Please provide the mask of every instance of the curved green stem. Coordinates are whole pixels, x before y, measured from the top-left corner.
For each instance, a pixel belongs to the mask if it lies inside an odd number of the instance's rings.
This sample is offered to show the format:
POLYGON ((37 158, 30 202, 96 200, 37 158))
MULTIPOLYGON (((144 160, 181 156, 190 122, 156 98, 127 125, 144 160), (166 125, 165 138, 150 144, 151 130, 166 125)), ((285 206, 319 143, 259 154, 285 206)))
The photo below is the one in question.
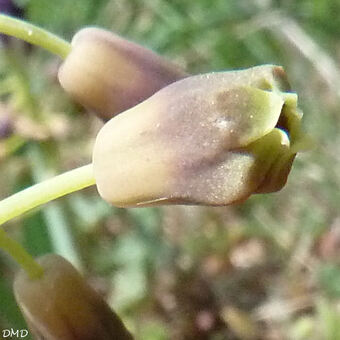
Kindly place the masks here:
MULTIPOLYGON (((0 202, 0 225, 11 219, 20 215, 32 209, 57 198, 95 184, 95 180, 93 174, 92 163, 91 164, 72 170, 44 181, 19 192, 1 201, 0 202)), ((0 227, 0 247, 9 253, 27 273, 31 279, 35 279, 40 278, 43 274, 43 269, 34 259, 31 255, 29 255, 21 245, 9 237, 4 230, 0 227)))
MULTIPOLYGON (((55 177, 28 188, 5 199, 0 202, 0 225, 11 219, 20 215, 40 205, 67 194, 81 189, 96 183, 93 177, 92 164, 90 164, 55 177)), ((15 18, 6 15, 0 14, 0 33, 18 38, 32 44, 37 45, 65 59, 70 52, 71 46, 68 42, 55 35, 36 26, 15 18)), ((43 274, 44 270, 24 248, 17 242, 9 237, 4 230, 0 227, 0 247, 11 255, 16 261, 27 273, 31 279, 39 279, 43 274)))
POLYGON ((21 267, 27 272, 28 276, 32 279, 36 279, 40 278, 43 274, 44 270, 24 248, 17 242, 9 237, 5 231, 0 227, 0 247, 12 256, 21 267))
POLYGON ((76 191, 95 184, 95 180, 93 176, 93 171, 92 164, 87 164, 89 165, 74 169, 32 186, 13 195, 1 201, 0 202, 0 225, 11 219, 16 217, 30 210, 50 201, 76 191))
POLYGON ((0 14, 0 33, 1 33, 21 39, 27 42, 32 44, 37 45, 59 56, 64 59, 69 53, 71 48, 71 44, 63 39, 43 29, 31 24, 26 22, 6 15, 0 14))

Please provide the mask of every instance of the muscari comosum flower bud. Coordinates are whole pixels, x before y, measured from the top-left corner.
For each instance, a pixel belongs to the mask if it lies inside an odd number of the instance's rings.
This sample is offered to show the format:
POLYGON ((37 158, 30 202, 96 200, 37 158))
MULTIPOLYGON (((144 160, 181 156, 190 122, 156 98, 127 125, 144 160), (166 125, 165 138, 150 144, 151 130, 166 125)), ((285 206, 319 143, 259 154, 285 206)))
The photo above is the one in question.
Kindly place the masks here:
POLYGON ((115 114, 126 110, 141 102, 165 86, 177 80, 188 76, 183 70, 149 50, 105 30, 96 28, 84 28, 73 37, 71 51, 60 68, 58 76, 62 87, 78 102, 96 113, 105 120, 112 118, 115 114))
POLYGON ((97 137, 93 154, 94 174, 100 195, 109 202, 118 206, 145 206, 159 204, 200 204, 218 206, 241 202, 254 193, 271 192, 281 189, 285 183, 301 139, 300 124, 302 114, 297 108, 297 94, 290 92, 283 68, 271 65, 265 65, 243 70, 193 76, 171 84, 137 106, 113 118, 102 128, 97 137))
POLYGON ((14 284, 15 296, 30 329, 32 334, 38 339, 55 340, 129 340, 133 339, 119 318, 104 301, 84 280, 71 264, 60 256, 50 254, 37 259, 44 270, 43 276, 38 279, 30 279, 25 272, 21 271, 16 278, 14 284))

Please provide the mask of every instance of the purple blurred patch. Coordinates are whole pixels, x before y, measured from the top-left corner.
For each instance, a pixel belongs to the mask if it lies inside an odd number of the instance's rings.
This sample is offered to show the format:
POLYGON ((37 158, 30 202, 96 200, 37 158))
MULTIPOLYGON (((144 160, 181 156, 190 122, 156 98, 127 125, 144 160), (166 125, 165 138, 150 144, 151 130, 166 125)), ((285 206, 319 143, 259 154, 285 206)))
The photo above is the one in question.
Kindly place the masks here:
POLYGON ((0 13, 5 14, 6 14, 18 17, 22 17, 23 13, 23 9, 14 4, 13 1, 9 0, 0 0, 0 13))
POLYGON ((10 115, 4 114, 1 111, 0 120, 0 140, 8 137, 12 134, 13 130, 12 122, 9 116, 10 115))

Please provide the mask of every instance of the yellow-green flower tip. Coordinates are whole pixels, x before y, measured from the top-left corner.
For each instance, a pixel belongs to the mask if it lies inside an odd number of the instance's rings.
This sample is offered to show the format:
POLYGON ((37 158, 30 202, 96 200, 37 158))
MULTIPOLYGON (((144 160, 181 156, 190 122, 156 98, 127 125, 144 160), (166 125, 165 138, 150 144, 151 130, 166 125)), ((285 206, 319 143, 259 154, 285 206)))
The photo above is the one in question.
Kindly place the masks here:
POLYGON ((113 116, 134 106, 149 97, 157 91, 167 85, 186 76, 185 72, 173 64, 147 49, 124 39, 113 33, 99 28, 84 28, 73 37, 71 51, 60 68, 58 76, 62 87, 78 102, 96 113, 105 120, 112 118, 113 116))
POLYGON ((244 201, 253 193, 277 191, 285 184, 296 152, 295 146, 300 137, 300 122, 302 115, 297 108, 297 95, 291 92, 282 67, 265 65, 244 70, 206 74, 190 77, 176 82, 161 90, 142 103, 107 122, 98 134, 93 153, 94 173, 99 193, 107 201, 118 206, 145 206, 159 204, 196 204, 222 206, 244 201))
POLYGON ((14 288, 16 299, 30 328, 32 333, 37 339, 56 340, 107 340, 111 339, 122 340, 129 340, 133 339, 119 318, 104 301, 84 280, 71 264, 61 257, 56 255, 46 255, 37 260, 44 269, 44 275, 38 279, 30 279, 24 271, 19 272, 14 283, 14 288))

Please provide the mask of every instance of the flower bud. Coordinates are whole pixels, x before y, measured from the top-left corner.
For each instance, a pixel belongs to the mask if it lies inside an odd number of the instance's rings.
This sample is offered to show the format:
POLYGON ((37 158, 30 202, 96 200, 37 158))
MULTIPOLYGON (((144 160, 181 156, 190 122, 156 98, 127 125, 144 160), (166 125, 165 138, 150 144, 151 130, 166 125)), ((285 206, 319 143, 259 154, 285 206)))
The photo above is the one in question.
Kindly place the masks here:
POLYGON ((185 72, 166 60, 149 50, 122 38, 108 31, 96 28, 84 28, 73 37, 71 51, 59 70, 59 80, 63 88, 77 101, 89 109, 94 111, 106 121, 118 113, 129 109, 147 98, 163 87, 186 76, 185 72))
POLYGON ((126 329, 118 316, 111 311, 109 307, 97 293, 87 284, 73 266, 60 256, 50 254, 42 257, 38 261, 44 269, 44 273, 42 277, 34 280, 28 277, 24 271, 20 272, 16 278, 14 284, 14 288, 16 299, 33 334, 37 339, 56 340, 104 340, 108 339, 125 340, 132 340, 132 337, 126 329))
POLYGON ((181 80, 168 86, 137 106, 112 119, 102 128, 97 137, 93 155, 94 173, 99 193, 107 201, 118 206, 144 206, 158 204, 199 204, 221 206, 243 201, 253 193, 279 190, 285 184, 296 150, 295 143, 300 137, 299 129, 301 114, 296 108, 297 98, 296 94, 288 92, 289 88, 283 69, 276 66, 266 65, 245 70, 216 73, 194 76, 181 80))

